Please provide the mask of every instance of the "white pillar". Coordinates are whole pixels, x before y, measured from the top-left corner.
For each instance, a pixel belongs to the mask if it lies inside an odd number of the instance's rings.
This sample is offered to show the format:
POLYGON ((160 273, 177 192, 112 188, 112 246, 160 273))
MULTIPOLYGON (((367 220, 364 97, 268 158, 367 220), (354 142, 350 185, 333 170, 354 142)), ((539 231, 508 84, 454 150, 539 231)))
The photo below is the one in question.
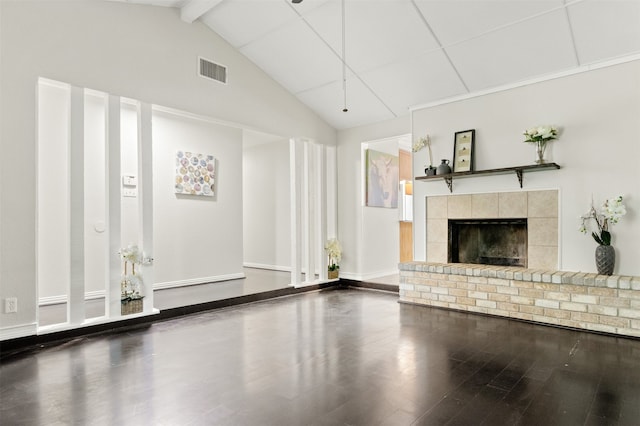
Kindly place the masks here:
POLYGON ((302 190, 303 152, 303 142, 297 139, 290 139, 290 205, 291 227, 291 285, 298 286, 302 283, 302 256, 301 258, 302 242, 301 232, 302 224, 302 199, 301 195, 302 190))
POLYGON ((109 95, 106 116, 106 142, 105 151, 106 191, 105 213, 107 226, 107 237, 105 289, 105 314, 107 318, 121 316, 121 291, 120 284, 122 263, 119 253, 121 246, 121 112, 121 99, 117 96, 109 95))
POLYGON ((70 277, 67 294, 67 319, 70 324, 80 324, 84 322, 85 316, 84 295, 85 291, 84 262, 84 89, 76 87, 71 87, 69 141, 69 209, 70 255, 70 277))
POLYGON ((142 252, 144 258, 141 273, 143 282, 144 312, 150 314, 153 310, 153 286, 154 282, 153 265, 153 184, 152 161, 152 109, 149 103, 140 103, 138 107, 138 203, 138 227, 139 231, 138 246, 142 252))
POLYGON ((319 271, 319 280, 324 282, 327 278, 327 268, 328 262, 324 247, 327 237, 327 214, 326 207, 327 203, 326 160, 326 150, 324 146, 319 144, 315 144, 315 161, 316 165, 315 170, 316 204, 315 215, 315 232, 317 244, 316 257, 316 261, 319 271))

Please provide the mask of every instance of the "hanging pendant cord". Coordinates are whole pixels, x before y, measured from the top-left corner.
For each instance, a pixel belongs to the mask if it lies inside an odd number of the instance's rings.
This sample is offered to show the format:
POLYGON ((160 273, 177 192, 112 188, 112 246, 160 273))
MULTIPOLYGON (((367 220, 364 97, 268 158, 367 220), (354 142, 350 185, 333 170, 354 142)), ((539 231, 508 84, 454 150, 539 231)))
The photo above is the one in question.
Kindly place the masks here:
POLYGON ((342 0, 342 60, 343 94, 344 98, 343 101, 344 103, 343 112, 348 112, 347 104, 346 69, 346 57, 345 40, 346 36, 345 25, 345 0, 342 0))

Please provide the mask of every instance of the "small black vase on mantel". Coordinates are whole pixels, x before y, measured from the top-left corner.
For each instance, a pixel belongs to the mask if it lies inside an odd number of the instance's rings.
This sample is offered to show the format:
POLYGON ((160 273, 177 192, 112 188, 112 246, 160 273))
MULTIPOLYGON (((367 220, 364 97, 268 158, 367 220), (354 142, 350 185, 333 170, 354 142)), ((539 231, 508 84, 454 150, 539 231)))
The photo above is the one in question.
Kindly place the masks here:
POLYGON ((429 165, 429 166, 425 168, 425 175, 428 176, 432 176, 436 175, 436 168, 431 165, 429 165))
POLYGON ((437 167, 436 174, 439 175, 450 174, 452 171, 450 166, 449 165, 449 160, 445 159, 441 159, 441 164, 437 167))

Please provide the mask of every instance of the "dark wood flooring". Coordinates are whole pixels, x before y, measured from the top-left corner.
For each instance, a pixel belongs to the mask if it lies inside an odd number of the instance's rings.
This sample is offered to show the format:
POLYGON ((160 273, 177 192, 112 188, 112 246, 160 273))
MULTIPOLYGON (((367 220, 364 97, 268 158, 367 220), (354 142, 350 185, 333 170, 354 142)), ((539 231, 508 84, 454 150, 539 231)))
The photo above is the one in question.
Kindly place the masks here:
POLYGON ((54 424, 105 425, 640 425, 640 341, 573 331, 496 318, 397 303, 397 295, 365 290, 330 289, 194 314, 119 333, 103 333, 3 359, 0 369, 0 425, 45 425, 54 424))

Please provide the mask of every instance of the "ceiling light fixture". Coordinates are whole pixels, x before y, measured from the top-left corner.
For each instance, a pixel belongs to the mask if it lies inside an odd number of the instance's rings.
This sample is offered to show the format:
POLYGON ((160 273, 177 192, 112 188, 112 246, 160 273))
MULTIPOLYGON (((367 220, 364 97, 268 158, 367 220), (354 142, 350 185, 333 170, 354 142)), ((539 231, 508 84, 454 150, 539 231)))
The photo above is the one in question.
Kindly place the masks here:
POLYGON ((346 71, 346 60, 345 37, 345 0, 342 0, 342 65, 343 89, 344 103, 343 112, 348 112, 347 103, 347 94, 346 71))
POLYGON ((303 1, 301 0, 292 0, 292 3, 297 4, 301 3, 303 1))

